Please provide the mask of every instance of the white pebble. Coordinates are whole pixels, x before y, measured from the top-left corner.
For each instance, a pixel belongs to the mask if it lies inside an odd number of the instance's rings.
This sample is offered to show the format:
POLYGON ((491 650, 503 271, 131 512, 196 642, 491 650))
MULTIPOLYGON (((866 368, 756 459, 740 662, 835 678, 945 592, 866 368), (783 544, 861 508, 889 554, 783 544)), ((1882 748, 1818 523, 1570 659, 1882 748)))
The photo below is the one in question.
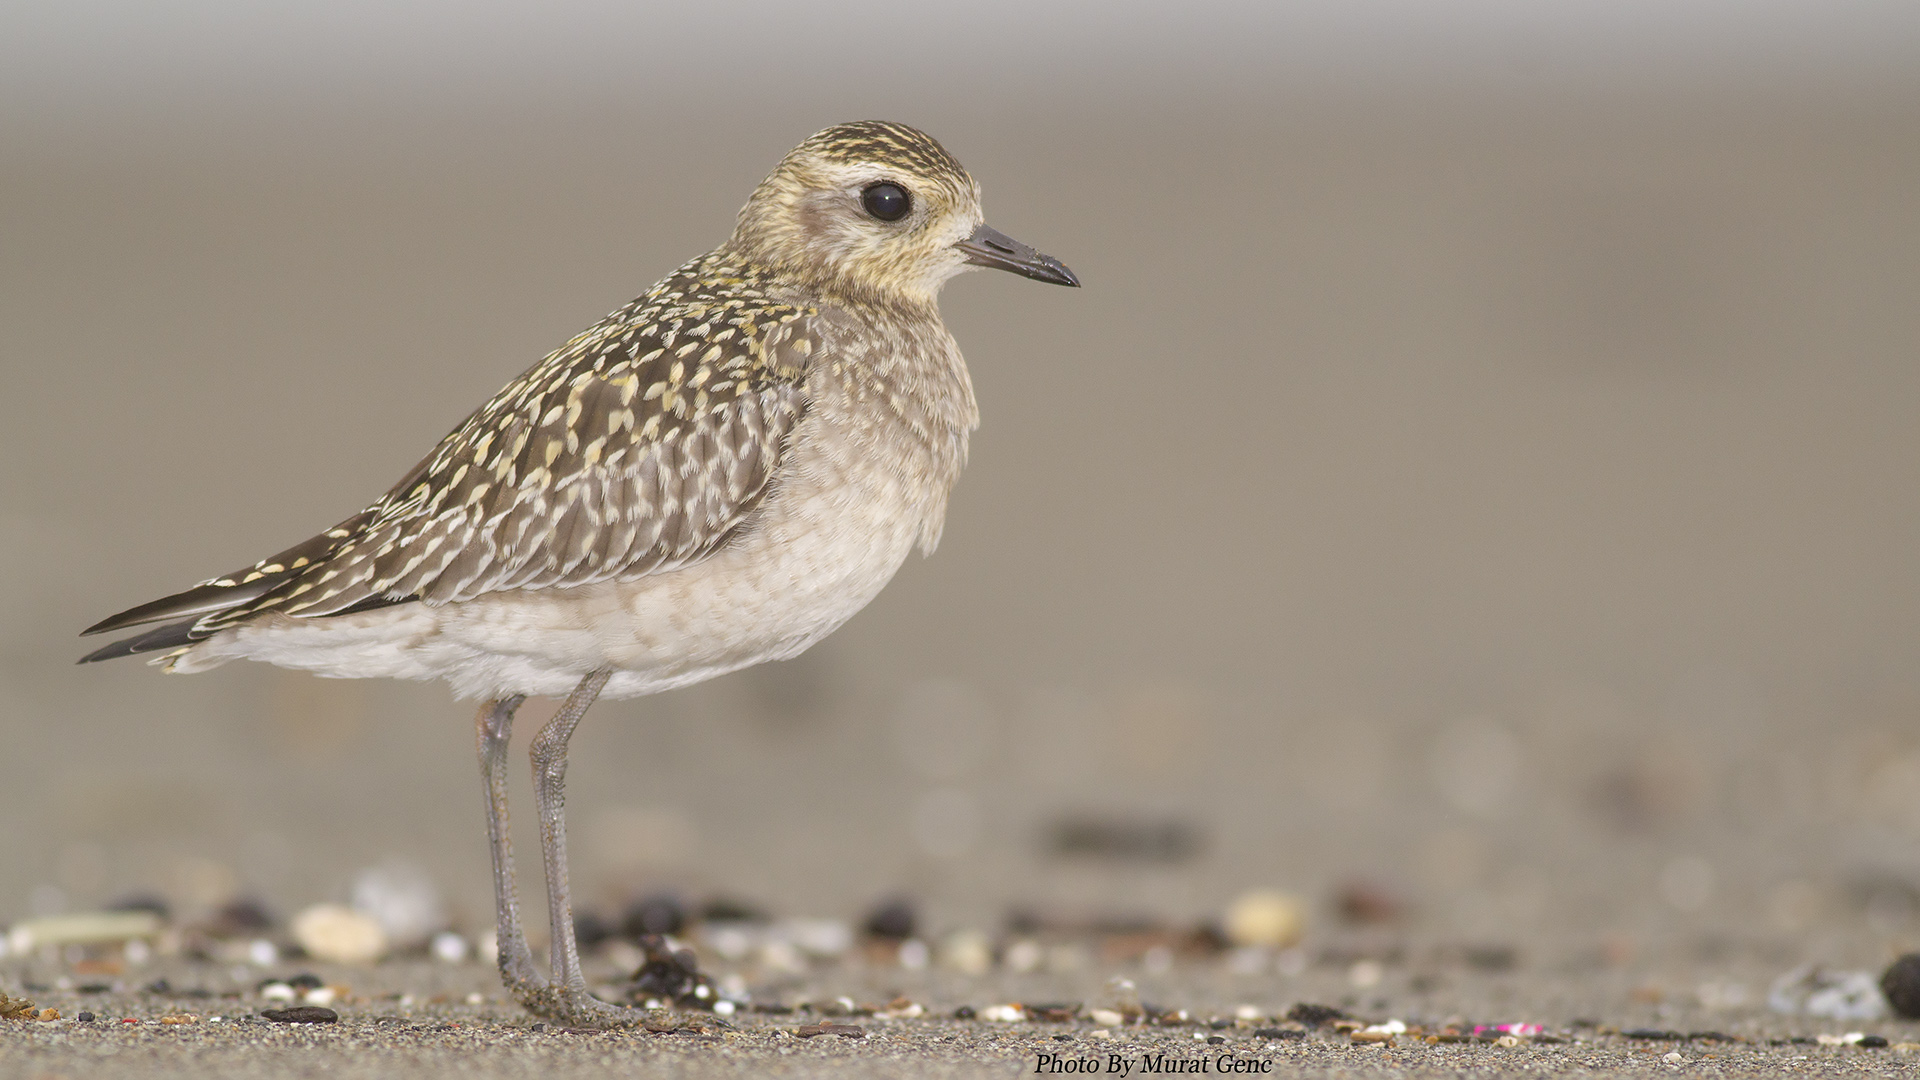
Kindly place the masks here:
POLYGON ((265 967, 277 963, 279 959, 279 951, 277 947, 272 941, 265 939, 256 939, 248 943, 246 953, 248 962, 259 967, 265 967))
POLYGON ((485 1000, 484 996, 478 992, 470 992, 466 998, 466 1004, 475 1006, 483 1004, 485 1000))
POLYGON ((264 985, 260 991, 262 998, 269 1001, 294 1001, 298 995, 294 988, 288 983, 275 981, 264 985))
POLYGON ((1102 1028, 1090 1032, 1087 1037, 1090 1039, 1101 1040, 1109 1040, 1113 1038, 1112 1032, 1106 1029, 1102 1028))
POLYGON ((784 921, 779 925, 785 936, 799 948, 816 957, 829 958, 840 956, 852 947, 854 936, 849 923, 835 919, 811 918, 797 918, 784 921))
POLYGON ((1039 943, 1030 939, 1021 939, 1014 942, 1007 947, 1004 957, 1005 965, 1015 973, 1029 973, 1038 969, 1045 959, 1045 951, 1039 943))
POLYGON ((463 936, 452 931, 442 931, 433 936, 430 943, 430 951, 436 959, 449 963, 459 963, 467 958, 469 951, 469 944, 463 936))
POLYGON ((1271 889, 1260 889, 1247 892, 1234 900, 1225 914, 1224 929, 1227 937, 1234 945, 1249 946, 1287 947, 1298 941, 1304 930, 1306 917, 1304 904, 1294 895, 1271 889))
POLYGON ((425 944, 433 934, 446 927, 448 921, 444 903, 436 886, 427 873, 415 864, 396 860, 362 870, 352 884, 352 908, 376 920, 388 941, 405 950, 425 944))
POLYGON ((1237 1020, 1254 1021, 1262 1019, 1264 1015, 1260 1009, 1250 1004, 1241 1004, 1235 1008, 1235 1016, 1237 1020))
POLYGON ((1094 1023, 1102 1027, 1116 1027, 1122 1025, 1125 1021, 1124 1016, 1118 1011, 1097 1008, 1090 1011, 1089 1016, 1094 1023))
POLYGON ((733 1001, 722 999, 714 1004, 713 1011, 716 1015, 723 1016, 732 1016, 736 1011, 737 1007, 733 1001))
POLYGON ((909 939, 900 944, 897 956, 899 965, 904 969, 918 971, 928 967, 930 960, 930 951, 926 943, 917 939, 909 939))
POLYGON ((980 1011, 979 1015, 982 1020, 998 1022, 1021 1022, 1027 1018, 1024 1010, 1020 1005, 1004 1004, 989 1006, 980 1011))
POLYGON ((943 966, 967 975, 984 975, 991 969, 993 960, 991 942, 986 934, 978 930, 961 930, 950 935, 941 945, 939 959, 943 966))
POLYGON ((321 904, 305 909, 294 918, 292 925, 293 936, 313 959, 329 962, 358 964, 372 962, 384 955, 388 947, 388 938, 380 923, 367 914, 336 904, 321 904))
POLYGON ((309 1005, 324 1006, 331 1004, 336 999, 336 992, 331 986, 321 986, 308 989, 302 997, 302 1002, 309 1005))
POLYGON ((1687 1060, 1683 1054, 1677 1051, 1672 1051, 1663 1056, 1662 1060, 1669 1064, 1680 1064, 1687 1060))

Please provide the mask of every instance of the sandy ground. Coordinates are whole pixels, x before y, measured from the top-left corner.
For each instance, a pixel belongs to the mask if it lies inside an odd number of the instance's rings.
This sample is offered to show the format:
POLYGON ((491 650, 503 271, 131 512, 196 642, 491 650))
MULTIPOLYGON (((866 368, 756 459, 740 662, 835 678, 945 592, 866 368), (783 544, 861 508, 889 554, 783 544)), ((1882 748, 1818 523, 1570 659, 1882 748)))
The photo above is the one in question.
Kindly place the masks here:
MULTIPOLYGON (((1457 959, 1458 949, 1401 940, 1376 985, 1357 991, 1349 967, 1323 961, 1294 976, 1232 974, 1224 960, 1187 960, 1156 976, 1133 965, 1025 975, 908 971, 861 956, 756 990, 757 1001, 795 1010, 777 1015, 742 1011, 726 1028, 700 1019, 707 1031, 589 1033, 544 1026, 512 1004, 484 965, 402 961, 361 968, 279 965, 272 969, 165 960, 118 979, 110 992, 39 991, 36 1002, 62 1011, 63 1020, 0 1024, 0 1074, 23 1077, 207 1076, 500 1077, 633 1075, 721 1076, 1018 1075, 1091 1068, 1107 1075, 1143 1075, 1169 1061, 1220 1073, 1291 1075, 1647 1075, 1910 1074, 1920 1023, 1896 1020, 1842 1022, 1774 1014, 1760 1000, 1708 1009, 1695 994, 1662 991, 1691 977, 1736 982, 1773 973, 1764 943, 1666 966, 1664 984, 1644 966, 1610 966, 1596 955, 1572 953, 1486 970, 1457 959), (1322 1026, 1296 1038, 1273 1033, 1301 1026, 1272 1018, 1303 1002, 1330 1004, 1368 1022, 1396 1018, 1429 1030, 1516 1021, 1540 1024, 1543 1034, 1509 1047, 1490 1042, 1429 1044, 1416 1032, 1382 1045, 1356 1044, 1346 1033, 1322 1026), (261 1020, 260 1011, 287 1004, 261 998, 258 980, 307 970, 341 990, 337 1023, 287 1024, 261 1020), (1137 979, 1149 1007, 1189 1010, 1188 1023, 1103 1030, 1088 1017, 1115 973, 1137 979), (1005 1022, 983 1018, 989 1006, 1011 1002, 1080 1004, 1073 1020, 1005 1022), (1817 1038, 1853 1031, 1885 1039, 1889 1046, 1822 1045, 1817 1038), (852 1025, 862 1034, 801 1037, 797 1030, 824 1023, 852 1025), (922 1016, 888 1016, 885 1005, 903 998, 922 1006, 922 1016), (843 995, 856 1005, 856 1015, 829 1015, 843 995), (1642 1038, 1648 1029, 1692 1035, 1684 1039, 1642 1038), (963 1005, 983 1016, 953 1019, 963 1005), (165 978, 166 991, 141 989, 165 978)), ((60 965, 15 964, 0 971, 0 984, 62 978, 60 965)), ((608 980, 616 974, 602 961, 592 973, 608 980)))

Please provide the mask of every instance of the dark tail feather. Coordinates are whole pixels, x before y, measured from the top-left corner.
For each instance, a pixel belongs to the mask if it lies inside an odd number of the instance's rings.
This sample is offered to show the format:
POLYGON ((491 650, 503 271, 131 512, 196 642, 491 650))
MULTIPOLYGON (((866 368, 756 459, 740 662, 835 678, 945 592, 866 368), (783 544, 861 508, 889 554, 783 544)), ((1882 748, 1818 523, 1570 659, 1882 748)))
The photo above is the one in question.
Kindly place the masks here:
POLYGON ((145 623, 199 616, 249 603, 268 592, 279 579, 279 575, 260 577, 251 583, 229 585, 207 584, 141 605, 107 618, 83 631, 82 636, 109 632, 145 623))
POLYGON ((96 662, 148 652, 170 649, 191 643, 195 639, 191 630, 198 617, 183 620, 158 627, 136 636, 115 642, 83 657, 78 663, 96 662))

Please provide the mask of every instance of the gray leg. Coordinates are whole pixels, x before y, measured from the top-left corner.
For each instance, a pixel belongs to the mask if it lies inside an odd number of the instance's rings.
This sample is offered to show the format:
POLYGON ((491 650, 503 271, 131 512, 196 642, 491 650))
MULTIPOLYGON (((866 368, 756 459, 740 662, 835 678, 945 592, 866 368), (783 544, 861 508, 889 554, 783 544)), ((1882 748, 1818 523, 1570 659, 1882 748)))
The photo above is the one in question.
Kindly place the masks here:
POLYGON ((514 714, 525 698, 519 695, 483 704, 476 718, 476 740, 486 796, 497 919, 498 963, 504 984, 522 1004, 531 1007, 547 991, 547 981, 536 966, 524 936, 519 915, 508 811, 507 754, 514 714))
POLYGON ((586 675, 534 741, 531 752, 547 882, 552 933, 550 951, 551 983, 546 1013, 569 1024, 598 1025, 638 1022, 645 1014, 603 1002, 589 995, 579 961, 570 900, 564 814, 564 785, 568 741, 579 722, 607 682, 611 671, 602 670, 586 675))

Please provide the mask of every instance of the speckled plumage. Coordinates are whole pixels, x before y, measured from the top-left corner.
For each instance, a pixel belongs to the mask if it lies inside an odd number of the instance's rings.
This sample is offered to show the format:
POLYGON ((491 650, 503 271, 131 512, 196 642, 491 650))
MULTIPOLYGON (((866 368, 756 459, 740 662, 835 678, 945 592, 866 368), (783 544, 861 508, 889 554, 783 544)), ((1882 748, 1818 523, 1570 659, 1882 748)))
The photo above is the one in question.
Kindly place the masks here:
POLYGON ((198 672, 241 657, 338 677, 446 678, 458 695, 486 699, 478 724, 489 793, 507 980, 530 1006, 560 1018, 606 1020, 577 979, 567 901, 560 787, 567 738, 594 698, 651 693, 799 652, 852 617, 887 582, 915 546, 932 551, 978 415, 966 367, 935 306, 941 284, 970 265, 997 267, 1058 284, 1077 284, 1070 270, 982 225, 976 183, 935 140, 905 125, 869 122, 831 127, 799 145, 752 193, 727 244, 689 263, 534 366, 461 424, 390 491, 338 526, 245 569, 107 619, 88 633, 158 622, 162 626, 90 654, 88 661, 151 651, 172 672, 198 672), (571 695, 535 748, 556 946, 552 985, 532 971, 514 908, 501 758, 514 709, 525 695, 571 695), (899 187, 910 208, 902 217, 882 216, 868 196, 883 186, 899 187))

